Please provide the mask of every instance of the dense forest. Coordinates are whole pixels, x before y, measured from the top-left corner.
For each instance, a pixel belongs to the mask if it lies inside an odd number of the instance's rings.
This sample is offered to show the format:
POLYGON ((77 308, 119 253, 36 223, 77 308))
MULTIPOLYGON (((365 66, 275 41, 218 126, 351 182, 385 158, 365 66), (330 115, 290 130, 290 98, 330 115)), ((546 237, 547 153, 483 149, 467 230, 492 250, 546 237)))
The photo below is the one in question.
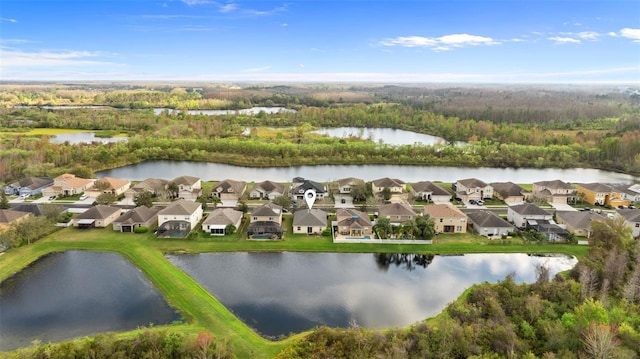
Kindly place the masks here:
POLYGON ((388 87, 359 88, 249 87, 242 89, 233 87, 135 88, 81 88, 15 87, 6 85, 0 93, 0 130, 4 133, 0 147, 0 179, 7 181, 31 175, 53 175, 63 171, 93 171, 154 159, 206 161, 253 166, 285 166, 309 164, 387 164, 513 167, 594 167, 636 174, 640 172, 640 104, 636 93, 580 91, 485 89, 444 89, 388 87), (314 128, 340 126, 369 127, 391 127, 439 136, 445 140, 441 145, 419 145, 391 146, 359 138, 335 139, 311 133, 314 128), (101 136, 126 135, 130 139, 126 142, 107 144, 53 144, 44 136, 27 136, 24 132, 36 128, 56 128, 98 131, 101 136), (232 114, 213 116, 171 110, 194 108, 243 108, 257 105, 290 107, 297 111, 250 115, 232 114), (55 109, 41 106, 68 106, 78 105, 106 107, 55 109), (267 127, 274 129, 269 136, 262 135, 260 129, 267 127), (458 141, 466 142, 466 146, 452 145, 458 141), (154 107, 167 109, 156 114, 154 107))

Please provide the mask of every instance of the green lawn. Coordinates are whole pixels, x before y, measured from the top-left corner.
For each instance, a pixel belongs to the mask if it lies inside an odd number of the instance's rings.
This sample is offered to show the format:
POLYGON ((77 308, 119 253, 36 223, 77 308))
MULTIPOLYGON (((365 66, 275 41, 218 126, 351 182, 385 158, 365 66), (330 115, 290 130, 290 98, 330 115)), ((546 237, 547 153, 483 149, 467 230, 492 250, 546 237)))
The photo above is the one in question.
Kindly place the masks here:
MULTIPOLYGON (((158 239, 152 234, 121 234, 108 229, 79 230, 72 228, 63 229, 34 244, 10 250, 0 256, 0 281, 17 272, 41 256, 51 252, 70 250, 85 250, 117 252, 123 255, 144 272, 171 305, 181 312, 187 324, 177 324, 158 328, 195 333, 205 328, 217 336, 230 339, 237 357, 272 358, 294 338, 304 333, 276 342, 262 338, 236 317, 192 278, 171 264, 163 254, 172 252, 185 253, 234 251, 287 251, 310 252, 394 252, 448 254, 481 253, 562 253, 582 257, 588 250, 586 246, 543 244, 537 245, 525 244, 520 240, 514 240, 509 244, 497 243, 471 234, 459 235, 440 235, 435 238, 433 245, 418 245, 404 244, 394 245, 372 244, 334 244, 329 237, 294 235, 290 232, 290 215, 284 225, 289 230, 283 241, 265 242, 247 241, 243 235, 234 235, 223 237, 212 237, 200 234, 195 240, 179 239, 158 239)), ((127 337, 133 332, 119 334, 127 337)))

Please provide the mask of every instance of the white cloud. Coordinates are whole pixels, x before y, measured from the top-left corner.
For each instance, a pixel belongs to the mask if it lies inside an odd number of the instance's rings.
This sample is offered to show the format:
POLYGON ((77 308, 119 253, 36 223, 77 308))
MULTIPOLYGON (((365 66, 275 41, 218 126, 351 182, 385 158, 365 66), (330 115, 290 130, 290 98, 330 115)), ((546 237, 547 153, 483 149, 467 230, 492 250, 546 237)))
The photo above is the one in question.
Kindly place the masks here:
POLYGON ((79 51, 52 52, 48 51, 34 52, 25 52, 18 50, 0 48, 0 58, 2 58, 1 64, 2 68, 13 67, 40 66, 66 66, 70 65, 75 66, 100 65, 115 65, 117 63, 93 60, 88 59, 109 56, 114 56, 114 54, 107 54, 99 52, 79 51))
POLYGON ((426 47, 431 48, 435 51, 444 51, 451 50, 451 48, 458 48, 467 46, 490 45, 496 45, 501 43, 488 37, 466 34, 451 34, 439 37, 427 37, 417 36, 399 37, 386 39, 379 42, 380 45, 387 46, 416 47, 426 47))
POLYGON ((635 42, 640 42, 640 29, 628 28, 624 28, 620 30, 620 36, 622 36, 631 39, 635 42))
POLYGON ((580 40, 568 37, 549 37, 548 39, 553 41, 557 44, 567 44, 571 43, 578 44, 582 42, 580 40))
POLYGON ((606 35, 613 37, 617 37, 619 35, 615 32, 610 32, 606 35))
POLYGON ((596 32, 590 31, 587 31, 583 32, 579 32, 575 34, 578 37, 585 40, 595 40, 599 38, 600 34, 596 32))
POLYGON ((6 22, 13 23, 17 23, 17 20, 12 18, 4 18, 0 17, 0 22, 6 22))
POLYGON ((262 67, 254 68, 250 68, 242 71, 242 72, 247 73, 252 73, 265 71, 270 69, 272 67, 270 66, 264 66, 262 67))
POLYGON ((220 6, 219 11, 225 13, 231 12, 236 10, 238 9, 238 5, 233 3, 228 3, 228 4, 220 6))
POLYGON ((208 4, 213 3, 212 1, 208 0, 182 0, 183 3, 190 6, 208 4))

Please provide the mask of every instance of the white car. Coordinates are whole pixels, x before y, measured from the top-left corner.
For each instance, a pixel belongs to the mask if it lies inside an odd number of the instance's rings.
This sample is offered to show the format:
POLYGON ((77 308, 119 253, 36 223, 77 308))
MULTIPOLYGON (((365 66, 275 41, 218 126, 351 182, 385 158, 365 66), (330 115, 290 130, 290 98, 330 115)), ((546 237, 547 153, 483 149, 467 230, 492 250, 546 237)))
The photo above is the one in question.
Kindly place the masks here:
POLYGON ((79 200, 83 201, 87 199, 88 197, 88 195, 84 194, 80 196, 79 199, 79 200))
POLYGON ((31 196, 29 195, 31 194, 23 194, 19 196, 19 198, 24 200, 25 199, 31 196))

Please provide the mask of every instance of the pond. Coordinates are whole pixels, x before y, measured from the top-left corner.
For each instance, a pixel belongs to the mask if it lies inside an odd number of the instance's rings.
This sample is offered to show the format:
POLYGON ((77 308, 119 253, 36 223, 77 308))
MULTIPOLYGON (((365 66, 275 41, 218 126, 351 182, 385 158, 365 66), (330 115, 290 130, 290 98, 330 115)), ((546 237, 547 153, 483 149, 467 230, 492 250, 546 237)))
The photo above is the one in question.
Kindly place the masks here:
POLYGON ((282 107, 251 107, 253 108, 234 110, 188 110, 186 111, 182 110, 178 110, 167 108, 154 108, 154 114, 158 115, 166 111, 170 113, 178 113, 185 112, 191 115, 199 115, 199 114, 211 116, 222 115, 256 115, 262 112, 267 114, 284 113, 286 112, 291 113, 296 112, 295 110, 289 109, 282 107))
POLYGON ((97 142, 106 144, 107 143, 111 143, 123 141, 127 141, 128 137, 96 137, 94 132, 79 132, 75 133, 71 133, 55 135, 48 140, 52 143, 60 143, 69 142, 70 144, 89 143, 97 142))
POLYGON ((37 339, 43 342, 58 341, 97 334, 102 332, 133 330, 140 326, 167 324, 180 319, 180 315, 168 305, 164 299, 145 276, 129 262, 118 254, 81 251, 69 251, 46 255, 19 272, 0 283, 0 307, 2 311, 0 318, 0 351, 6 351, 30 345, 33 340, 37 339))
POLYGON ((161 160, 141 162, 137 164, 96 172, 98 179, 106 176, 134 181, 139 181, 149 178, 160 178, 171 180, 182 175, 188 175, 198 177, 204 180, 222 180, 228 178, 247 182, 268 180, 280 182, 290 182, 295 176, 325 182, 347 177, 355 177, 368 181, 384 177, 398 178, 406 182, 433 181, 454 182, 458 180, 472 177, 480 179, 488 183, 510 181, 517 183, 532 183, 538 181, 561 179, 566 182, 586 182, 631 183, 640 181, 639 179, 630 175, 595 169, 576 168, 568 169, 548 168, 544 169, 524 168, 494 168, 482 167, 476 168, 441 166, 374 165, 335 165, 272 167, 265 168, 236 166, 218 163, 161 160))
POLYGON ((578 260, 565 256, 531 256, 524 254, 475 254, 460 256, 442 256, 403 254, 285 253, 206 253, 190 255, 168 255, 169 260, 189 274, 248 325, 264 336, 278 337, 310 329, 316 326, 348 327, 355 324, 370 328, 404 327, 437 314, 471 285, 485 281, 497 282, 513 272, 516 282, 534 282, 536 265, 541 264, 549 268, 551 275, 572 268, 578 260))
MULTIPOLYGON (((369 128, 347 127, 341 127, 337 128, 322 128, 312 132, 338 138, 344 138, 355 137, 370 140, 374 142, 392 145, 412 145, 416 143, 427 145, 446 145, 447 143, 443 138, 435 136, 397 129, 387 128, 369 128)), ((464 144, 463 142, 459 142, 458 145, 464 144)))

